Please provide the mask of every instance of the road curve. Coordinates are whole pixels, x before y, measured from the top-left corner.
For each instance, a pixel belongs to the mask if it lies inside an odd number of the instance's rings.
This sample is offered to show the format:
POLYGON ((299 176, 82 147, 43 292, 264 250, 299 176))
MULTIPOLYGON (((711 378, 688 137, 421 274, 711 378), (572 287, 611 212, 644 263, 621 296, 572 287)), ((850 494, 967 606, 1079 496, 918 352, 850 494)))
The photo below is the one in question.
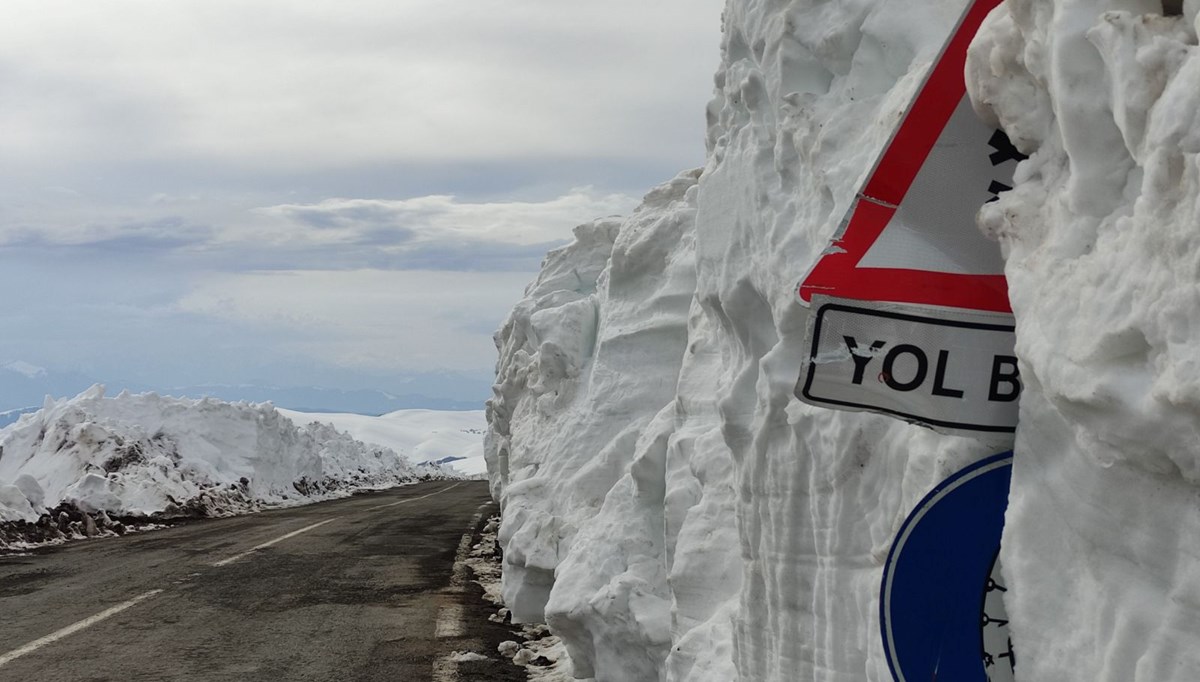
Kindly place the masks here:
POLYGON ((0 680, 45 681, 296 681, 523 680, 521 670, 496 656, 496 643, 513 637, 504 627, 486 621, 490 608, 481 601, 479 588, 452 570, 465 535, 475 532, 495 509, 484 482, 428 482, 319 504, 226 519, 195 521, 166 529, 116 538, 82 541, 16 556, 0 556, 0 680), (452 651, 478 651, 494 660, 445 665, 452 651))

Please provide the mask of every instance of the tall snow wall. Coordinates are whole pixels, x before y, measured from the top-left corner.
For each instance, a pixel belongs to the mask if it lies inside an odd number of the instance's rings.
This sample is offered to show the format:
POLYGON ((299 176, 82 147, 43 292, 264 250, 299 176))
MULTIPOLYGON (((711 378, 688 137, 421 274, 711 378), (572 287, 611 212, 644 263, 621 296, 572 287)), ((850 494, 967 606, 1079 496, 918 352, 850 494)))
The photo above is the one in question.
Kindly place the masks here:
MULTIPOLYGON (((905 516, 934 484, 996 448, 878 416, 809 407, 793 398, 807 314, 793 290, 828 240, 966 3, 961 0, 729 1, 714 98, 708 108, 707 166, 655 189, 628 220, 605 219, 577 228, 575 242, 548 255, 541 274, 497 334, 500 359, 486 448, 494 495, 503 503, 504 595, 519 620, 546 620, 567 645, 578 677, 602 680, 890 680, 879 636, 878 591, 886 553, 905 516)), ((1018 166, 1016 188, 982 210, 978 226, 1002 244, 1014 308, 1024 389, 1002 558, 1009 589, 1006 599, 1021 680, 1179 681, 1200 679, 1200 406, 1200 62, 1196 57, 1196 2, 1017 0, 994 10, 971 46, 967 84, 979 115, 1002 126, 1029 160, 1018 166)))

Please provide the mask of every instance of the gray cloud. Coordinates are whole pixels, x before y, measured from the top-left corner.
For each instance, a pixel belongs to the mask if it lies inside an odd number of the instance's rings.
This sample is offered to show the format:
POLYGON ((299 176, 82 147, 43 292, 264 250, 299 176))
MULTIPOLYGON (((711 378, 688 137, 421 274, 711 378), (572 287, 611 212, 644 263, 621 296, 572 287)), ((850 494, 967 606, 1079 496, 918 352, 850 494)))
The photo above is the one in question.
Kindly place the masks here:
POLYGON ((330 199, 311 204, 285 204, 220 213, 207 210, 205 204, 189 199, 154 195, 138 206, 117 209, 118 217, 75 223, 89 218, 87 208, 67 206, 56 212, 40 206, 36 213, 41 225, 14 220, 0 227, 0 248, 53 248, 120 261, 135 257, 169 259, 175 267, 200 271, 383 269, 387 270, 536 271, 546 251, 567 241, 574 226, 597 217, 630 211, 637 200, 621 194, 603 194, 584 188, 544 201, 464 201, 444 194, 399 200, 363 199, 330 199), (172 211, 196 210, 194 218, 172 214, 150 217, 164 209, 172 211), (145 218, 119 219, 132 213, 147 213, 145 218))
POLYGON ((397 200, 332 198, 313 204, 286 204, 257 209, 256 213, 291 224, 291 228, 309 227, 321 230, 338 229, 357 231, 384 228, 401 228, 412 232, 414 238, 435 240, 442 238, 479 239, 495 242, 535 243, 562 236, 570 227, 595 217, 625 213, 633 208, 636 200, 626 195, 601 193, 589 188, 576 188, 563 195, 542 201, 463 201, 451 195, 433 195, 397 200))
POLYGON ((283 270, 429 270, 471 272, 520 272, 532 277, 548 250, 562 245, 566 240, 525 245, 481 242, 434 242, 393 244, 385 234, 373 240, 368 232, 350 244, 340 244, 335 248, 310 245, 270 247, 240 247, 236 249, 211 249, 201 253, 189 253, 184 256, 195 266, 199 265, 210 271, 239 272, 283 270))
POLYGON ((43 229, 39 226, 19 223, 7 225, 0 231, 0 248, 45 247, 63 247, 97 251, 128 252, 159 252, 176 250, 209 242, 216 233, 212 228, 190 222, 181 216, 169 215, 158 218, 117 222, 95 222, 65 226, 66 229, 43 229))
MULTIPOLYGON (((279 207, 278 213, 281 217, 298 222, 306 226, 321 229, 343 228, 359 226, 366 228, 404 230, 399 225, 396 213, 380 202, 358 201, 332 209, 325 209, 319 206, 292 205, 279 207)), ((406 231, 411 237, 412 231, 406 231)))

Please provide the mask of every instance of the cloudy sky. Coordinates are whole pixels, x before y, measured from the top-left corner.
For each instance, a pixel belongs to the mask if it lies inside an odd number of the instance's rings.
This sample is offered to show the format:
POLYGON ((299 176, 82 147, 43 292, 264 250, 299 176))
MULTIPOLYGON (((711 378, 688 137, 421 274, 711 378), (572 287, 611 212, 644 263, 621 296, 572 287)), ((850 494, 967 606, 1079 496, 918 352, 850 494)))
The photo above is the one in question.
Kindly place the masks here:
POLYGON ((0 286, 0 365, 15 360, 104 379, 160 386, 201 383, 260 383, 394 389, 414 373, 439 369, 483 373, 495 362, 490 333, 519 296, 546 250, 567 240, 574 225, 593 217, 628 212, 648 188, 702 162, 704 113, 719 55, 721 0, 611 0, 585 3, 560 0, 327 0, 6 0, 0 7, 0 286))

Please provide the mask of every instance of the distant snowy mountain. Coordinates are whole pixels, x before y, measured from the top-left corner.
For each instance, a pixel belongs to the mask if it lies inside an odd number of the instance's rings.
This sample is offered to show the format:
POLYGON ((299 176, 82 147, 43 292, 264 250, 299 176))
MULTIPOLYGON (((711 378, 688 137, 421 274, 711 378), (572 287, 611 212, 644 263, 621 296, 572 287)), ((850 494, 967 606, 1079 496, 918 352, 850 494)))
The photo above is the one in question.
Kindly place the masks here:
POLYGON ((473 400, 433 397, 421 394, 394 394, 379 390, 347 390, 317 387, 292 387, 202 385, 169 388, 162 391, 167 394, 191 397, 213 397, 229 401, 271 402, 280 407, 306 412, 340 412, 379 415, 403 409, 462 410, 480 410, 489 394, 489 386, 479 386, 477 399, 473 400))
MULTIPOLYGON (((47 395, 58 397, 74 396, 96 383, 95 379, 78 372, 49 370, 24 361, 16 360, 0 364, 0 411, 21 409, 31 406, 40 406, 47 395)), ((4 424, 4 414, 0 414, 0 427, 4 424)))
POLYGON ((486 428, 486 419, 484 410, 462 411, 444 411, 419 409, 401 410, 375 417, 356 414, 320 413, 306 413, 282 409, 278 410, 298 425, 314 422, 330 425, 365 443, 392 449, 416 463, 445 464, 457 471, 470 476, 487 474, 483 453, 483 439, 486 428))
POLYGON ((19 408, 6 411, 0 413, 0 429, 15 422, 24 414, 35 412, 40 408, 36 407, 28 407, 26 408, 19 408))

